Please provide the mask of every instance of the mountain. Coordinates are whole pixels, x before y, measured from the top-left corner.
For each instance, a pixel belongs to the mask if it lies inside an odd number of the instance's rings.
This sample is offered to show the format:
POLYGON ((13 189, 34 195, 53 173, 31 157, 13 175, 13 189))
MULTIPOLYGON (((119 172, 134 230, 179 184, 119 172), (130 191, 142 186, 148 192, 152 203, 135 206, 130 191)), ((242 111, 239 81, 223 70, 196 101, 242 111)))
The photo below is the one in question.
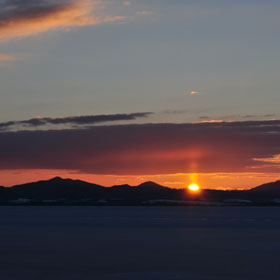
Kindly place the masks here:
POLYGON ((19 203, 44 204, 48 203, 55 204, 85 204, 94 205, 99 204, 122 205, 127 205, 158 204, 184 204, 195 203, 209 205, 209 203, 239 204, 258 203, 266 204, 280 202, 280 181, 266 184, 257 187, 250 190, 238 191, 227 191, 206 189, 196 194, 190 192, 184 189, 175 189, 162 186, 154 182, 146 182, 136 186, 131 186, 126 184, 107 187, 78 180, 66 179, 56 177, 49 180, 34 182, 15 186, 8 188, 0 187, 0 203, 5 205, 19 203))
POLYGON ((274 193, 278 193, 279 195, 280 191, 280 180, 273 182, 264 184, 254 188, 248 191, 256 193, 257 192, 264 192, 269 193, 267 192, 274 193))
MULTIPOLYGON (((126 203, 140 203, 141 201, 160 198, 161 199, 168 199, 170 196, 174 198, 174 194, 180 191, 161 186, 152 182, 147 182, 135 187, 128 185, 121 185, 109 187, 109 188, 94 184, 78 180, 67 179, 63 179, 59 177, 56 177, 46 181, 41 181, 18 185, 8 188, 4 188, 0 189, 0 202, 5 202, 9 201, 16 202, 17 200, 22 201, 33 201, 40 202, 44 201, 71 202, 93 202, 104 201, 114 203, 122 201, 126 203)), ((180 199, 178 195, 175 198, 180 199)))
POLYGON ((166 187, 164 187, 154 182, 150 181, 147 182, 145 182, 137 186, 137 188, 138 188, 142 190, 152 190, 157 191, 166 189, 170 189, 166 187))
POLYGON ((248 191, 249 194, 254 197, 261 197, 264 199, 279 199, 280 201, 280 181, 274 181, 276 182, 267 183, 254 188, 248 191))
POLYGON ((64 179, 58 177, 45 181, 34 182, 7 188, 7 192, 10 199, 15 199, 22 198, 36 200, 78 200, 99 195, 104 191, 104 187, 99 185, 93 184, 78 180, 64 179))

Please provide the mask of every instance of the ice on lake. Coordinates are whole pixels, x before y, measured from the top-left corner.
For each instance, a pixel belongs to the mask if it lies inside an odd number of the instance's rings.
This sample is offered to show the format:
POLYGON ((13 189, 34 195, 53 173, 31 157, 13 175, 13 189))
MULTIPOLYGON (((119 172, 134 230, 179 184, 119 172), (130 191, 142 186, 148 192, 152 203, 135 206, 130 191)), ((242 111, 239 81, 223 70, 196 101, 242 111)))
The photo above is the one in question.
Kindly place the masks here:
POLYGON ((279 240, 280 232, 280 208, 258 207, 74 207, 6 207, 2 206, 0 210, 0 280, 34 279, 49 280, 47 279, 84 280, 92 279, 101 280, 129 280, 224 279, 277 279, 280 272, 279 263, 280 244, 279 240))

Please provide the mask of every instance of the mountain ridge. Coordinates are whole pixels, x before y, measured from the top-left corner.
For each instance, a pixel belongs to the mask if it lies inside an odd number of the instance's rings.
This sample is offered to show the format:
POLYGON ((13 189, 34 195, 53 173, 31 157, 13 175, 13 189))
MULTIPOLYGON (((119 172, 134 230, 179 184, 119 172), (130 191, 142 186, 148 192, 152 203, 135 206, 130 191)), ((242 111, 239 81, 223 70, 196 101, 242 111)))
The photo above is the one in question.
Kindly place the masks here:
POLYGON ((127 184, 106 187, 96 184, 80 180, 74 180, 68 178, 64 179, 60 177, 55 177, 48 180, 42 180, 9 187, 0 187, 0 203, 4 204, 15 203, 20 201, 41 203, 47 201, 51 201, 63 203, 88 203, 95 204, 101 202, 111 204, 139 204, 155 202, 161 203, 171 201, 185 202, 190 201, 197 201, 205 203, 214 202, 243 202, 247 201, 257 203, 271 202, 280 200, 280 181, 270 182, 248 190, 231 190, 227 191, 211 189, 204 189, 197 193, 193 193, 185 189, 176 189, 163 186, 151 181, 144 182, 136 186, 132 186, 127 184))

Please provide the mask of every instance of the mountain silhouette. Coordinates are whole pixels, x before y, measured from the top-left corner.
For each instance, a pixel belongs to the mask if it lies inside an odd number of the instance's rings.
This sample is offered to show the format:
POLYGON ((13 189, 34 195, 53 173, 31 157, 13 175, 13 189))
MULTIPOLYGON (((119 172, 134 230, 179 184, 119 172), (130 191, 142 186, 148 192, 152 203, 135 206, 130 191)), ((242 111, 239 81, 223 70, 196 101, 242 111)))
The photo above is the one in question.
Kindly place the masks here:
POLYGON ((280 180, 273 182, 264 184, 254 188, 248 191, 253 192, 257 193, 255 192, 271 193, 275 193, 279 194, 280 192, 280 180))
POLYGON ((280 181, 274 181, 276 182, 267 183, 254 188, 248 191, 248 193, 252 196, 256 197, 260 196, 264 199, 279 199, 280 201, 280 181))
POLYGON ((46 181, 41 181, 29 183, 12 187, 7 190, 12 199, 22 198, 40 200, 48 200, 52 199, 57 200, 81 199, 90 197, 97 194, 102 193, 104 187, 99 185, 93 184, 78 180, 67 179, 63 179, 59 177, 56 177, 46 181))
POLYGON ((137 186, 131 186, 127 184, 107 187, 79 180, 65 179, 56 177, 49 180, 40 181, 28 183, 11 187, 0 187, 0 204, 30 203, 36 204, 45 203, 70 204, 92 204, 135 205, 141 205, 149 203, 152 204, 174 204, 182 202, 195 201, 206 204, 216 202, 235 204, 254 203, 261 203, 266 204, 277 203, 280 199, 280 181, 265 184, 249 190, 239 191, 227 191, 206 189, 196 194, 191 193, 185 189, 176 189, 163 186, 151 181, 145 182, 137 186))

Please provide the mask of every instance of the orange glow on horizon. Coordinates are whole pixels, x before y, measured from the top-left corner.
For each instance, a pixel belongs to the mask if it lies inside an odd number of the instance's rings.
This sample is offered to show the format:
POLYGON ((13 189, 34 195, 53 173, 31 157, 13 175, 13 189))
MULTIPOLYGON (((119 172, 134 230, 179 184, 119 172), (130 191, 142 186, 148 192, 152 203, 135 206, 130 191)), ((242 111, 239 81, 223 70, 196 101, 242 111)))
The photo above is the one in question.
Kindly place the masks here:
POLYGON ((77 179, 94 183, 109 187, 115 185, 128 184, 135 186, 147 181, 153 181, 163 186, 174 188, 186 189, 186 187, 193 182, 206 189, 220 189, 218 190, 247 189, 252 188, 262 184, 278 180, 280 180, 280 176, 279 173, 201 173, 185 173, 142 175, 116 175, 112 174, 104 175, 82 173, 66 170, 50 170, 44 169, 31 170, 24 169, 22 170, 0 170, 0 186, 10 186, 41 180, 47 180, 54 177, 59 176, 63 178, 77 179))

